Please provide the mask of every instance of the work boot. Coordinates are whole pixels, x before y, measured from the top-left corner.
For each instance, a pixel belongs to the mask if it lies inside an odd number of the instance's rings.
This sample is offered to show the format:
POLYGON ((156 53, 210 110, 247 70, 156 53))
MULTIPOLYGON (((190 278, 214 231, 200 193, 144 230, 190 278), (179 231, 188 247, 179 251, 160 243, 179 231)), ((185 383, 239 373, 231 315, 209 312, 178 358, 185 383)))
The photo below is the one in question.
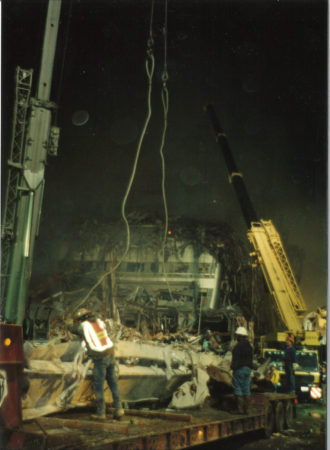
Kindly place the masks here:
POLYGON ((93 419, 102 420, 106 419, 105 410, 105 404, 104 399, 97 399, 96 402, 96 414, 93 414, 92 417, 93 419))
POLYGON ((116 409, 114 413, 114 419, 119 420, 124 416, 124 409, 122 408, 118 408, 120 409, 116 409))

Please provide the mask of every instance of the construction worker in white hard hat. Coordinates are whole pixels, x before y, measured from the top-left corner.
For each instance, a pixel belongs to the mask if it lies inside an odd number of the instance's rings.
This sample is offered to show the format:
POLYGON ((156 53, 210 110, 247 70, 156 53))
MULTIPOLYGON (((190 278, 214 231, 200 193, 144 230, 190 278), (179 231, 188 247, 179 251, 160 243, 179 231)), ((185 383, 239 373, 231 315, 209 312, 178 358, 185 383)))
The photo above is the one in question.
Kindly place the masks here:
POLYGON ((252 369, 253 357, 253 351, 248 339, 248 333, 245 327, 241 326, 236 329, 235 334, 237 342, 232 351, 232 360, 231 367, 233 371, 233 383, 232 381, 235 397, 236 397, 238 413, 241 414, 248 414, 250 406, 250 377, 252 369))

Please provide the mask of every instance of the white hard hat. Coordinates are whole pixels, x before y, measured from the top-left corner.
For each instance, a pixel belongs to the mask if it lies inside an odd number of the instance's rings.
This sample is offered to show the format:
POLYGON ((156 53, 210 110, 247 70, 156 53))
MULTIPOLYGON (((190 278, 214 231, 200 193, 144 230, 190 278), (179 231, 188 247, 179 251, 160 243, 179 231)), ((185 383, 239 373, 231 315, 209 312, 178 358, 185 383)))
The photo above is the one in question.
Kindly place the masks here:
POLYGON ((247 331, 245 327, 240 326, 240 327, 237 328, 235 332, 236 335, 247 336, 248 336, 248 335, 247 331))

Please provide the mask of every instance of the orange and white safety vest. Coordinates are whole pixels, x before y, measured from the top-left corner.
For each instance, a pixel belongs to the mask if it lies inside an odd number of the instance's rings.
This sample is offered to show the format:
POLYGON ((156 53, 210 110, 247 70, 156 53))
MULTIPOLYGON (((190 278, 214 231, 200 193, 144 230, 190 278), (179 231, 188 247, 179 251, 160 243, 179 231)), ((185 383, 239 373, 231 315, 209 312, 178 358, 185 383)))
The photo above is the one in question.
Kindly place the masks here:
POLYGON ((95 319, 97 320, 93 322, 85 321, 81 323, 83 330, 84 338, 89 349, 95 352, 100 353, 105 352, 113 347, 113 343, 109 337, 105 327, 105 323, 99 319, 95 319))

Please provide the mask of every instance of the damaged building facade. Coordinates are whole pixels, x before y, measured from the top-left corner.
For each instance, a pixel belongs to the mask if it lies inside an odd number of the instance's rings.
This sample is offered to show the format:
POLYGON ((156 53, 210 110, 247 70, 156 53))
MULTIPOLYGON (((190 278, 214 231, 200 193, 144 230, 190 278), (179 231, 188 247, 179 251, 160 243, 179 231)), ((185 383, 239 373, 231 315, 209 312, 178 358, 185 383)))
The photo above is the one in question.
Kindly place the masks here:
POLYGON ((30 337, 39 338, 52 336, 54 332, 53 326, 62 315, 66 317, 80 306, 88 306, 105 317, 112 317, 128 327, 133 327, 147 337, 160 332, 166 335, 184 331, 203 333, 207 330, 223 332, 231 336, 237 324, 237 317, 243 316, 257 324, 262 322, 260 308, 265 291, 259 271, 251 266, 246 249, 239 240, 235 240, 233 233, 228 225, 212 226, 174 221, 168 232, 163 246, 163 226, 158 222, 152 224, 148 221, 130 224, 130 248, 124 255, 125 234, 119 224, 112 225, 100 232, 84 227, 84 231, 77 234, 79 238, 71 242, 64 259, 69 266, 63 271, 46 278, 34 286, 31 292, 28 320, 30 337), (85 238, 98 235, 98 242, 85 238))

